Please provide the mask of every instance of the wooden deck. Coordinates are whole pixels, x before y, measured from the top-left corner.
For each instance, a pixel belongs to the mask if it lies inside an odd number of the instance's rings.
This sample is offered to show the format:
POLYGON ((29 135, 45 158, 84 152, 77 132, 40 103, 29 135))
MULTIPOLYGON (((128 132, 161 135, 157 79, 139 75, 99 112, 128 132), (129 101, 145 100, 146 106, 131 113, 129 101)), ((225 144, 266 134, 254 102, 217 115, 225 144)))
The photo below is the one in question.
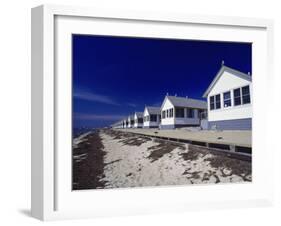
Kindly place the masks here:
POLYGON ((122 131, 127 132, 163 139, 179 142, 188 143, 215 149, 228 150, 234 152, 238 152, 251 154, 252 144, 252 131, 212 131, 208 130, 198 131, 188 131, 179 129, 173 130, 144 129, 135 129, 118 129, 118 131, 122 131))

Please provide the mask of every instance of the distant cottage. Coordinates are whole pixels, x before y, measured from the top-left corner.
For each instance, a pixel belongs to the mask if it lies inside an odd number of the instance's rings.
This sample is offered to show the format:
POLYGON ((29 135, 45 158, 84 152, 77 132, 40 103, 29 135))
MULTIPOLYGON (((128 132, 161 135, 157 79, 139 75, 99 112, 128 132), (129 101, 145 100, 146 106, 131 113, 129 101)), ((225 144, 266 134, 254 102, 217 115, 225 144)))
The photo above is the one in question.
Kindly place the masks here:
POLYGON ((144 119, 143 128, 158 128, 161 121, 161 111, 160 107, 156 107, 146 106, 143 113, 144 119))
POLYGON ((134 128, 142 128, 143 126, 143 112, 135 112, 134 117, 134 128))
POLYGON ((128 118, 128 123, 127 128, 133 128, 134 126, 134 115, 129 115, 128 118))
POLYGON ((129 120, 125 119, 121 122, 124 122, 122 124, 122 128, 127 128, 128 126, 128 121, 129 120))
POLYGON ((208 106, 208 125, 209 129, 232 130, 251 130, 252 126, 252 100, 251 96, 252 92, 252 77, 248 74, 246 74, 231 68, 223 65, 208 88, 202 97, 207 98, 208 106))
POLYGON ((172 129, 181 127, 194 126, 200 126, 201 122, 201 116, 203 116, 207 109, 207 105, 206 101, 198 100, 186 97, 169 96, 167 95, 164 100, 161 107, 161 120, 160 129, 172 129))

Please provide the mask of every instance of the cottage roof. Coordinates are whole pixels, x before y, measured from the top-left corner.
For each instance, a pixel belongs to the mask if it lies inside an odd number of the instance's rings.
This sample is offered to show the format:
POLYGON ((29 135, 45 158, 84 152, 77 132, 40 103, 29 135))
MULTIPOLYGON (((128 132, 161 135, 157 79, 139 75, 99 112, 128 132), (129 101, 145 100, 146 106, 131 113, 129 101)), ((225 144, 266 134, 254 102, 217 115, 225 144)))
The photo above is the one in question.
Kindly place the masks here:
POLYGON ((192 108, 207 109, 207 105, 206 101, 199 100, 186 97, 168 96, 166 96, 167 100, 168 98, 172 104, 176 107, 188 107, 192 108))
POLYGON ((160 114, 161 112, 161 111, 160 107, 146 106, 146 108, 149 114, 160 114))
POLYGON ((128 120, 134 119, 134 115, 129 115, 128 118, 128 120))
POLYGON ((226 66, 224 65, 222 65, 222 66, 211 83, 203 95, 204 98, 206 98, 216 83, 225 71, 226 71, 240 78, 244 79, 248 81, 252 81, 252 77, 249 75, 234 69, 226 66))
POLYGON ((138 118, 143 118, 143 112, 135 112, 135 114, 137 117, 138 118))

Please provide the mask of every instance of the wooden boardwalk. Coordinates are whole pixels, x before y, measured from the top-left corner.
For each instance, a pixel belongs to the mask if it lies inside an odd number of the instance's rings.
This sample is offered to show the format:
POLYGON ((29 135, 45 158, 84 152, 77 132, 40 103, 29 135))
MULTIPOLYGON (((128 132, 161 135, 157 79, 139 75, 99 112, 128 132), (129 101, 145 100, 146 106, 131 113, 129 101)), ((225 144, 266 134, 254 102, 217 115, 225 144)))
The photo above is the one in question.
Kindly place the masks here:
POLYGON ((118 129, 118 131, 122 131, 126 132, 135 133, 141 135, 164 139, 179 142, 187 143, 202 146, 209 148, 217 149, 226 150, 234 152, 246 153, 251 154, 252 144, 252 131, 212 131, 208 130, 196 131, 189 131, 181 129, 169 130, 147 129, 139 129, 129 128, 127 129, 118 129))

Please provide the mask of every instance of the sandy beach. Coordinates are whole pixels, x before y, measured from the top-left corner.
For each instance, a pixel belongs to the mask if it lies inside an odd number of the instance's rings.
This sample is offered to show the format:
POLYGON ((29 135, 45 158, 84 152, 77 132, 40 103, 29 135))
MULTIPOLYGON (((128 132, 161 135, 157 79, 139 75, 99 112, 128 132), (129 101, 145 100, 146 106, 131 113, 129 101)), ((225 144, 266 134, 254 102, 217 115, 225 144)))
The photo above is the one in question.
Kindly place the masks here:
POLYGON ((252 180, 251 163, 252 162, 229 158, 224 154, 216 154, 189 144, 184 144, 167 141, 141 136, 137 134, 128 133, 114 130, 106 129, 82 135, 73 141, 73 189, 116 188, 177 185, 226 183, 239 182, 249 182, 252 180))

